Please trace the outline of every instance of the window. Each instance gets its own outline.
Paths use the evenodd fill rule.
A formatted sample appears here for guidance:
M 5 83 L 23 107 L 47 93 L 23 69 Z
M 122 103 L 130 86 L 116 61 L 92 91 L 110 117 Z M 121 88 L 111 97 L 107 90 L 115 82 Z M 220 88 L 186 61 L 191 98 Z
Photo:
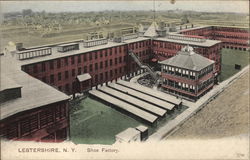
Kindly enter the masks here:
M 57 68 L 60 68 L 61 66 L 61 62 L 59 58 L 57 61 Z
M 98 83 L 98 75 L 95 75 L 95 83 Z
M 99 58 L 98 57 L 98 55 L 96 51 L 95 53 L 95 59 Z
M 122 63 L 122 57 L 119 57 L 119 63 Z
M 37 73 L 38 71 L 37 65 L 36 63 L 33 67 L 33 73 Z
M 108 72 L 105 72 L 105 76 L 107 80 L 108 78 Z
M 54 74 L 50 75 L 50 83 L 54 83 L 54 75 L 52 75 Z
M 107 54 L 107 50 L 104 50 L 105 54 L 105 57 L 107 57 L 108 53 Z
M 87 66 L 84 66 L 84 73 L 87 73 Z
M 115 54 L 117 54 L 117 48 L 115 46 Z
M 105 51 L 100 51 L 100 57 L 103 57 L 103 52 Z
M 87 61 L 87 54 L 84 54 L 83 57 L 84 57 L 84 61 Z
M 51 70 L 54 69 L 54 65 L 53 61 L 50 61 L 49 65 L 50 63 L 50 68 Z
M 55 119 L 58 120 L 64 118 L 66 115 L 66 109 L 65 105 L 64 105 L 60 104 L 62 105 L 57 105 L 55 108 Z
M 89 53 L 89 60 L 92 60 L 92 53 Z
M 98 70 L 98 63 L 95 63 L 95 70 Z
M 100 81 L 103 81 L 103 73 L 100 73 Z
M 33 131 L 38 129 L 38 117 L 36 113 L 35 115 L 33 115 L 24 119 L 20 121 L 21 135 L 23 135 L 27 133 L 29 133 Z
M 81 67 L 79 67 L 78 70 L 78 75 L 82 74 L 81 73 Z
M 105 63 L 105 67 L 108 67 L 108 60 L 106 60 Z
M 112 66 L 112 59 L 110 59 L 110 66 Z
M 53 112 L 52 109 L 47 109 L 47 110 L 40 112 L 40 124 L 41 128 L 53 122 L 54 118 L 53 116 Z
M 74 56 L 72 56 L 71 59 L 71 64 L 73 65 L 75 63 L 74 58 Z
M 103 67 L 103 62 L 100 62 L 100 69 L 104 68 Z
M 75 75 L 75 69 L 72 69 L 72 77 L 76 76 Z
M 112 48 L 109 49 L 110 53 L 110 57 L 112 54 Z
M 93 67 L 91 63 L 89 66 L 89 69 L 91 73 L 93 69 L 92 67 Z
M 69 72 L 67 71 L 65 71 L 65 79 L 68 79 L 69 75 Z
M 111 79 L 113 76 L 113 72 L 114 71 L 110 70 L 110 75 Z
M 117 65 L 117 58 L 115 58 L 115 65 Z
M 62 80 L 61 79 L 61 72 L 59 72 L 58 75 L 58 81 Z
M 46 66 L 44 61 L 42 64 L 42 72 L 45 72 L 46 70 Z
M 64 60 L 65 67 L 66 66 L 68 65 L 68 57 L 65 57 Z
M 81 57 L 82 56 L 78 55 L 78 63 L 81 63 Z
M 69 92 L 69 84 L 66 84 L 65 87 L 66 92 Z
M 120 67 L 119 69 L 120 75 L 122 72 L 122 67 Z

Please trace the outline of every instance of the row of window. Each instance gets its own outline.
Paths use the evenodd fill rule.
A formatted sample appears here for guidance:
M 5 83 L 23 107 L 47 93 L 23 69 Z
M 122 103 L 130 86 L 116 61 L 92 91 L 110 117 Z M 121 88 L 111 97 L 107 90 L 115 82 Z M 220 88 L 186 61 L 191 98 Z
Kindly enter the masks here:
M 18 53 L 18 56 L 19 60 L 27 59 L 37 57 L 49 55 L 53 54 L 52 53 L 52 52 L 51 48 L 47 48 L 43 49 L 35 50 L 23 52 Z
M 163 67 L 163 71 L 168 73 L 168 72 L 172 71 L 170 72 L 176 72 L 180 74 L 185 75 L 196 76 L 196 72 L 195 72 L 188 70 L 175 67 L 168 66 L 166 65 L 162 65 Z
M 193 85 L 188 84 L 180 82 L 173 81 L 171 80 L 166 80 L 165 78 L 164 83 L 166 85 L 168 85 L 175 88 L 185 91 L 192 93 L 195 93 L 195 88 L 197 88 Z
M 135 49 L 142 48 L 146 46 L 149 46 L 150 45 L 150 41 L 140 41 L 142 42 L 137 42 L 129 44 L 129 48 L 133 50 Z
M 183 45 L 180 45 L 175 43 L 163 42 L 155 41 L 153 42 L 154 46 L 154 47 L 161 48 L 165 48 L 173 50 L 181 50 L 183 47 Z
M 92 85 L 92 86 L 112 80 L 114 78 L 116 78 L 124 74 L 122 73 L 125 71 L 126 67 L 120 67 L 117 69 L 115 69 L 101 73 L 93 75 L 91 81 L 91 83 L 87 83 L 88 85 Z M 71 83 L 67 83 L 63 86 L 58 86 L 58 89 L 61 91 L 65 91 L 66 93 L 70 93 L 74 92 L 74 91 L 76 88 L 76 81 L 75 81 L 70 84 Z M 47 78 L 45 77 L 44 77 L 45 79 Z M 87 87 L 86 85 L 85 87 Z
M 104 66 L 103 62 L 104 63 L 105 61 L 105 67 L 108 67 L 113 65 L 114 64 L 116 65 L 125 62 L 125 58 L 127 57 L 123 56 L 125 57 L 118 57 L 114 59 L 110 59 L 108 64 L 108 60 L 103 61 L 99 63 L 100 68 L 103 68 Z M 41 72 L 45 72 L 47 68 L 45 62 L 42 62 L 41 65 Z M 61 60 L 62 59 L 58 59 L 57 61 L 56 59 L 56 66 L 57 68 L 61 68 L 62 67 Z M 39 72 L 38 69 L 38 64 L 34 64 L 33 67 L 33 73 L 37 73 Z M 49 69 L 52 70 L 54 69 L 54 61 L 50 61 L 49 64 Z M 90 71 L 92 71 L 92 64 L 90 64 Z M 28 68 L 26 66 L 25 71 L 28 72 L 29 72 Z M 97 64 L 98 63 L 95 63 L 95 67 Z M 97 69 L 99 68 L 95 68 L 95 70 Z M 67 62 L 66 65 L 68 64 Z
M 116 58 L 115 57 L 114 62 L 113 61 L 113 59 L 110 59 L 109 62 L 109 66 L 108 64 L 108 60 L 105 60 L 105 67 L 108 67 L 113 65 L 113 63 L 116 65 L 125 62 L 126 56 L 121 56 Z M 68 64 L 68 60 L 69 58 L 71 59 L 71 64 L 75 64 L 75 60 L 73 56 L 71 58 L 70 57 L 66 57 L 64 59 L 64 65 L 67 66 Z M 149 50 L 145 50 L 137 53 L 138 56 L 141 57 L 145 55 L 149 54 Z M 62 59 L 57 59 L 56 61 L 56 65 L 57 69 L 62 67 Z M 46 66 L 46 62 L 42 62 L 41 65 L 41 72 L 45 72 L 47 68 Z M 54 61 L 49 61 L 49 69 L 52 70 L 55 68 L 54 63 Z M 33 73 L 38 73 L 38 64 L 34 64 L 33 67 Z M 78 63 L 81 63 L 81 55 L 78 55 L 77 58 Z M 102 63 L 101 61 L 99 65 L 100 67 L 102 69 L 104 65 L 104 60 Z M 90 71 L 92 71 L 92 65 L 90 65 Z M 99 69 L 97 68 L 99 67 L 95 67 L 95 70 Z M 82 56 L 85 57 L 87 55 L 85 54 Z M 97 66 L 97 63 L 95 63 L 95 66 Z M 26 70 L 24 71 L 28 72 L 30 71 Z M 90 53 L 89 55 L 91 55 Z M 86 73 L 85 71 L 84 73 Z
M 3 128 L 1 128 L 1 136 L 9 139 L 18 138 L 16 137 L 24 136 L 39 129 L 43 128 L 52 123 L 65 117 L 66 117 L 66 105 L 64 104 L 60 104 L 62 105 L 58 105 L 52 108 L 47 109 L 35 114 L 20 120 L 20 121 L 9 124 Z M 18 129 L 20 126 L 20 134 L 18 131 L 19 129 Z

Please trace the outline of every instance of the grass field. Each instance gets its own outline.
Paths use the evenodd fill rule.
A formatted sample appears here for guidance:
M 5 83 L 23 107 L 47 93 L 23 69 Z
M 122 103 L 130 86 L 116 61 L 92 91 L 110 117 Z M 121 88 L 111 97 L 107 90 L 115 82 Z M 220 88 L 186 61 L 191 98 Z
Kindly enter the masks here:
M 141 124 L 149 128 L 149 135 L 156 131 L 160 127 L 166 123 L 170 120 L 174 118 L 188 107 L 184 106 L 181 110 L 176 110 L 171 115 L 167 115 L 166 117 L 161 119 L 156 126 L 149 126 L 136 120 L 132 118 L 127 115 L 123 114 L 108 106 L 104 104 L 90 98 L 85 99 L 80 101 L 80 103 L 75 103 L 72 107 L 71 115 L 70 120 L 70 133 L 71 141 L 77 144 L 113 144 L 115 141 L 115 135 L 129 127 L 136 127 Z
M 222 57 L 222 63 L 221 74 L 219 78 L 219 81 L 221 81 L 225 80 L 233 75 L 239 71 L 234 68 L 235 66 L 235 64 L 239 64 L 243 69 L 247 64 L 248 66 L 249 60 L 249 52 L 245 51 L 236 50 L 230 49 L 222 49 L 221 55 Z
M 72 106 L 73 108 L 77 107 L 78 109 L 74 111 L 71 115 L 70 126 L 71 141 L 75 143 L 88 144 L 111 144 L 115 142 L 115 135 L 129 127 L 135 127 L 141 124 L 133 119 L 97 101 L 93 100 L 89 98 L 84 99 L 86 100 L 82 100 L 80 104 L 76 106 Z

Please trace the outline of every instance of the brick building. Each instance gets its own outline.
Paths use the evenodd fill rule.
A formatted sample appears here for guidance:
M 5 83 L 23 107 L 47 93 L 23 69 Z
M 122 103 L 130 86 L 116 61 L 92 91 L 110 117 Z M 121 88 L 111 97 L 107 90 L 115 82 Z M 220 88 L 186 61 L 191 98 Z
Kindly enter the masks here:
M 196 28 L 190 31 L 184 30 L 180 32 L 183 34 L 163 34 L 164 30 L 153 23 L 145 36 L 138 37 L 137 33 L 126 34 L 111 40 L 100 36 L 98 39 L 82 40 L 29 48 L 25 48 L 19 43 L 14 50 L 10 51 L 6 50 L 4 55 L 1 54 L 2 65 L 1 76 L 4 72 L 9 80 L 5 84 L 1 83 L 0 95 L 1 105 L 1 119 L 0 123 L 1 131 L 1 136 L 10 139 L 23 139 L 41 141 L 45 140 L 56 141 L 66 139 L 69 135 L 69 116 L 68 95 L 89 90 L 93 87 L 125 76 L 129 76 L 140 70 L 141 70 L 131 57 L 128 52 L 131 51 L 139 58 L 142 63 L 147 64 L 153 61 L 164 61 L 174 56 L 185 46 L 188 45 L 194 48 L 195 56 L 198 54 L 214 61 L 213 75 L 211 72 L 211 66 L 205 66 L 206 74 L 209 69 L 209 74 L 205 76 L 199 77 L 198 74 L 204 74 L 202 68 L 202 73 L 198 70 L 189 69 L 198 76 L 198 81 L 208 78 L 216 77 L 221 72 L 221 60 L 220 49 L 222 48 L 221 41 L 214 40 L 214 34 L 212 30 L 205 27 L 201 34 L 196 33 Z M 191 99 L 199 97 L 207 91 L 207 88 L 212 88 L 212 83 L 204 89 L 197 84 L 195 80 L 186 78 L 188 84 L 200 88 L 192 94 L 185 91 L 174 90 L 174 92 L 188 95 Z M 238 36 L 232 36 L 227 39 L 238 40 Z M 244 51 L 245 41 L 240 45 Z M 224 46 L 231 45 L 223 40 Z M 170 76 L 163 72 L 162 76 Z M 15 69 L 9 68 L 9 66 L 15 66 Z M 246 33 L 242 31 L 243 38 Z M 9 84 L 9 88 L 3 87 Z M 239 31 L 232 28 L 231 30 Z
M 12 61 L 7 61 L 10 59 L 1 56 L 1 68 L 5 68 L 1 70 L 0 100 L 1 101 L 0 124 L 0 134 L 3 139 L 20 140 L 47 141 L 53 142 L 57 141 L 62 141 L 68 139 L 69 135 L 69 122 L 68 101 L 69 97 L 48 85 L 34 78 L 20 70 Z
M 153 53 L 155 57 L 158 61 L 162 61 L 174 56 L 179 51 L 186 45 L 193 47 L 195 52 L 207 58 L 215 61 L 215 69 L 216 75 L 220 74 L 221 68 L 221 56 L 220 52 L 222 47 L 221 45 L 221 41 L 213 40 L 206 39 L 198 37 L 188 37 L 183 35 L 177 34 L 169 34 L 165 37 L 163 37 L 154 39 L 153 44 Z
M 223 42 L 222 45 L 223 48 L 236 49 L 242 50 L 244 51 L 249 50 L 249 39 L 250 37 L 249 32 L 249 28 L 230 27 L 220 26 L 210 26 L 206 27 L 202 27 L 190 29 L 183 30 L 179 32 L 180 34 L 191 35 L 203 36 L 206 38 L 215 40 L 219 40 Z
M 213 87 L 214 83 L 214 74 L 215 70 L 214 61 L 206 58 L 194 52 L 192 47 L 186 46 L 174 56 L 164 61 L 160 62 L 161 66 L 161 75 L 163 79 L 163 83 L 162 85 L 163 89 L 172 94 L 177 95 L 190 99 L 195 100 L 204 95 L 207 91 Z

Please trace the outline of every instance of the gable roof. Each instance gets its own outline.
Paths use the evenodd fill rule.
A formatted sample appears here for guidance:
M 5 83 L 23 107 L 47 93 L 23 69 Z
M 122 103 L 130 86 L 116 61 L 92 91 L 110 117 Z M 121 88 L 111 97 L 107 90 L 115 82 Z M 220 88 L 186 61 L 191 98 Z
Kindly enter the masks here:
M 157 37 L 158 35 L 156 31 L 158 28 L 158 26 L 156 22 L 153 22 L 150 26 L 146 31 L 144 34 L 145 37 Z
M 192 47 L 186 46 L 180 51 L 175 56 L 163 61 L 159 62 L 160 64 L 164 64 L 177 67 L 183 68 L 195 71 L 199 71 L 204 68 L 214 63 L 214 61 L 200 55 L 194 52 Z

